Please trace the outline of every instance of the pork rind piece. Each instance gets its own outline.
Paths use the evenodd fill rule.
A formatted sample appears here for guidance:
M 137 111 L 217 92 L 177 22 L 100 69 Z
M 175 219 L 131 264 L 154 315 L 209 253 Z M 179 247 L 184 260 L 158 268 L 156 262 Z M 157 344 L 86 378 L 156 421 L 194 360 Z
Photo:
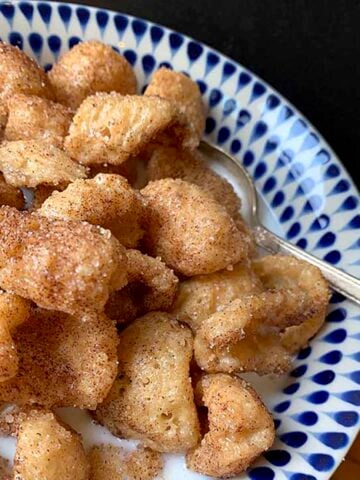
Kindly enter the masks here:
M 28 95 L 35 95 L 51 99 L 53 98 L 53 91 L 45 73 L 36 62 L 18 48 L 2 42 L 0 42 L 0 101 L 4 102 L 14 94 L 21 93 Z
M 72 112 L 66 107 L 58 103 L 53 102 L 47 99 L 36 96 L 29 96 L 22 94 L 17 94 L 10 97 L 7 102 L 8 112 L 8 118 L 4 135 L 5 140 L 11 141 L 22 140 L 40 140 L 60 148 L 63 146 L 64 139 L 68 132 L 72 117 Z
M 0 383 L 0 401 L 5 402 L 15 402 L 19 405 L 36 404 L 50 408 L 55 407 L 76 407 L 94 409 L 107 395 L 117 374 L 117 353 L 118 337 L 114 324 L 103 314 L 96 315 L 92 314 L 76 317 L 56 312 L 35 309 L 29 320 L 18 327 L 12 336 L 17 349 L 19 361 L 18 371 L 15 377 L 7 381 Z
M 223 374 L 205 375 L 197 385 L 197 394 L 202 403 L 208 410 L 208 431 L 204 436 L 200 444 L 192 451 L 187 454 L 187 465 L 190 469 L 202 474 L 217 478 L 232 477 L 239 474 L 248 468 L 251 463 L 262 453 L 271 447 L 275 438 L 274 424 L 270 414 L 255 391 L 243 379 Z
M 296 259 L 279 255 L 271 255 L 254 261 L 253 268 L 267 290 L 259 294 L 242 297 L 203 321 L 197 333 L 194 344 L 196 361 L 202 369 L 211 372 L 256 372 L 261 375 L 271 373 L 281 374 L 291 369 L 292 355 L 308 342 L 321 326 L 324 321 L 329 295 L 328 285 L 317 268 Z
M 137 159 L 131 158 L 124 162 L 119 165 L 100 164 L 96 164 L 89 167 L 88 178 L 92 178 L 100 173 L 122 175 L 120 176 L 125 177 L 132 186 L 137 182 L 138 174 L 138 164 Z
M 65 152 L 54 146 L 40 140 L 18 140 L 20 141 L 4 142 L 0 147 L 0 169 L 7 183 L 15 187 L 23 187 L 34 188 L 40 185 L 65 186 L 69 183 L 77 179 L 86 177 L 86 169 L 72 160 Z
M 118 93 L 100 93 L 86 98 L 80 106 L 73 119 L 68 135 L 65 140 L 65 148 L 69 155 L 83 165 L 106 164 L 119 165 L 132 156 L 140 154 L 150 142 L 157 141 L 162 134 L 169 134 L 175 143 L 184 147 L 197 147 L 198 141 L 192 128 L 186 123 L 186 119 L 170 101 L 156 97 L 152 97 L 129 95 L 124 96 Z
M 0 206 L 5 205 L 17 208 L 18 209 L 22 209 L 24 206 L 24 198 L 21 190 L 7 184 L 2 174 L 0 172 Z
M 216 201 L 225 207 L 231 217 L 236 219 L 239 214 L 241 206 L 241 201 L 235 192 L 231 184 L 208 167 L 201 152 L 197 150 L 181 150 L 173 147 L 159 146 L 153 152 L 147 167 L 148 180 L 152 181 L 167 178 L 178 178 L 197 185 L 208 193 L 212 195 Z
M 79 435 L 64 424 L 60 422 L 52 412 L 37 410 L 33 410 L 20 425 L 14 463 L 14 478 L 21 480 L 89 480 L 89 464 Z
M 193 331 L 197 331 L 204 320 L 221 309 L 234 300 L 244 295 L 260 293 L 264 288 L 261 282 L 248 263 L 240 263 L 235 265 L 232 269 L 224 270 L 208 275 L 200 275 L 184 281 L 180 283 L 179 290 L 174 304 L 171 311 L 180 321 L 185 322 L 191 327 Z
M 169 315 L 159 312 L 152 312 L 138 319 L 125 329 L 120 335 L 119 362 L 119 377 L 115 382 L 107 398 L 96 410 L 96 416 L 99 421 L 110 429 L 112 433 L 121 437 L 141 440 L 148 447 L 161 452 L 183 452 L 196 445 L 199 437 L 199 427 L 189 375 L 189 366 L 193 350 L 193 342 L 190 330 L 172 319 Z
M 81 222 L 58 220 L 50 220 L 37 215 L 18 211 L 9 207 L 0 207 L 0 288 L 29 299 L 44 308 L 57 310 L 72 314 L 90 311 L 102 311 L 110 292 L 121 288 L 127 282 L 125 248 L 106 230 Z
M 0 478 L 3 480 L 11 480 L 14 478 L 13 475 L 12 469 L 8 460 L 0 456 Z
M 185 115 L 188 121 L 196 131 L 199 138 L 200 139 L 204 131 L 206 118 L 205 111 L 205 107 L 202 101 L 200 90 L 196 82 L 192 80 L 184 74 L 165 68 L 161 68 L 155 72 L 144 94 L 145 95 L 158 96 L 173 101 L 177 106 Z
M 187 276 L 212 273 L 231 266 L 241 261 L 245 261 L 248 255 L 248 248 L 244 236 L 237 228 L 234 222 L 225 209 L 208 194 L 198 186 L 179 179 L 163 179 L 149 183 L 141 192 L 146 202 L 147 212 L 144 224 L 145 231 L 144 242 L 148 252 L 153 256 L 160 256 L 165 263 L 176 271 Z
M 87 41 L 76 45 L 62 56 L 54 65 L 48 75 L 50 81 L 54 89 L 57 100 L 73 109 L 78 108 L 83 100 L 88 96 L 98 92 L 109 92 L 114 91 L 124 95 L 136 93 L 137 83 L 135 74 L 131 66 L 123 56 L 117 53 L 109 46 L 97 41 Z
M 93 179 L 83 180 L 77 180 L 70 184 L 63 192 L 55 192 L 46 200 L 38 211 L 39 214 L 52 219 L 58 218 L 85 221 L 95 225 L 99 225 L 110 230 L 117 239 L 127 248 L 135 247 L 143 235 L 142 224 L 143 208 L 140 196 L 129 184 L 126 179 L 118 175 L 110 174 L 98 174 Z
M 286 350 L 290 353 L 295 353 L 299 350 L 307 345 L 309 341 L 321 328 L 325 320 L 330 294 L 328 283 L 324 278 L 318 268 L 313 266 L 308 263 L 289 256 L 277 255 L 269 255 L 254 261 L 253 266 L 256 273 L 267 289 L 272 289 L 287 288 L 296 290 L 298 296 L 303 296 L 303 313 L 304 319 L 301 324 L 287 328 L 282 335 L 281 343 Z
M 30 315 L 30 302 L 16 295 L 0 290 L 0 382 L 4 381 L 16 375 L 18 368 L 18 358 L 15 344 L 12 338 L 12 334 L 16 328 L 27 320 Z
M 93 447 L 88 456 L 91 467 L 91 471 L 90 480 L 152 480 L 162 471 L 162 459 L 160 454 L 148 448 L 139 447 L 134 451 L 130 453 L 121 448 L 108 444 L 104 444 Z

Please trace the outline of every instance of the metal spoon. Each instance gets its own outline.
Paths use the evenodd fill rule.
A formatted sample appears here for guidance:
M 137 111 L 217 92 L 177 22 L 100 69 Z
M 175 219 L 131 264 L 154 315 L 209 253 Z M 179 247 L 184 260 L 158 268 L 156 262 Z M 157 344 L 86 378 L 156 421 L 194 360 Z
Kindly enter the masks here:
M 249 207 L 250 216 L 249 221 L 254 233 L 256 244 L 260 247 L 272 253 L 281 253 L 288 254 L 305 261 L 319 268 L 324 276 L 328 281 L 331 287 L 353 301 L 360 305 L 360 280 L 353 276 L 308 253 L 279 237 L 262 225 L 259 219 L 258 212 L 258 196 L 252 178 L 242 165 L 239 160 L 224 151 L 220 148 L 205 142 L 201 142 L 200 149 L 210 162 L 220 163 L 230 170 L 237 178 L 241 187 L 245 193 L 246 202 Z

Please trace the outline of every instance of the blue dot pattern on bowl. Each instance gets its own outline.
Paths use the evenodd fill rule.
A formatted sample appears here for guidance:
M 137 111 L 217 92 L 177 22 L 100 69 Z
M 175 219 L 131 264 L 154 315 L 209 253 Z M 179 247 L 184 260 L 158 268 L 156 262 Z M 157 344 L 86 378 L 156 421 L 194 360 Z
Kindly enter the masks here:
M 285 238 L 356 275 L 360 275 L 360 261 L 354 261 L 354 250 L 360 250 L 359 232 L 360 228 L 359 197 L 349 177 L 329 147 L 307 121 L 273 89 L 250 72 L 215 51 L 181 34 L 143 20 L 122 14 L 89 7 L 45 2 L 22 2 L 0 3 L 0 34 L 3 40 L 23 48 L 49 69 L 61 54 L 80 41 L 97 38 L 110 44 L 124 55 L 134 67 L 141 87 L 147 84 L 153 71 L 162 66 L 186 72 L 197 81 L 209 109 L 206 125 L 206 138 L 221 145 L 239 158 L 254 178 L 257 188 L 281 224 Z M 309 346 L 300 351 L 287 383 L 269 401 L 276 418 L 278 438 L 273 448 L 242 477 L 257 480 L 325 480 L 343 456 L 359 425 L 360 392 L 359 387 L 360 316 L 357 310 L 340 295 L 334 295 L 325 328 Z

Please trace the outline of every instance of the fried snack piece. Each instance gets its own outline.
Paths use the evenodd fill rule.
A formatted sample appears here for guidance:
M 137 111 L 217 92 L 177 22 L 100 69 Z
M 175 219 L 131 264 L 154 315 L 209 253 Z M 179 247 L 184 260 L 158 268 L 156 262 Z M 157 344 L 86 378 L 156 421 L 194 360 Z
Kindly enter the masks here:
M 199 435 L 198 421 L 189 376 L 189 367 L 193 349 L 193 342 L 190 330 L 178 323 L 165 313 L 154 312 L 137 319 L 120 334 L 119 363 L 119 377 L 115 382 L 107 398 L 96 410 L 96 416 L 99 421 L 110 429 L 112 433 L 121 437 L 141 440 L 148 447 L 161 452 L 182 452 L 196 445 Z
M 194 132 L 176 106 L 167 100 L 156 97 L 150 97 L 131 95 L 124 96 L 118 93 L 100 93 L 86 98 L 80 106 L 73 119 L 68 135 L 65 140 L 65 148 L 69 155 L 83 165 L 105 164 L 119 165 L 132 156 L 138 155 L 149 143 L 158 139 L 161 134 L 168 132 L 175 143 L 184 147 L 197 147 L 198 141 Z
M 110 92 L 114 91 L 124 95 L 136 93 L 137 83 L 135 73 L 125 57 L 115 52 L 110 46 L 98 41 L 86 41 L 78 44 L 63 55 L 54 65 L 48 75 L 58 101 L 68 106 L 74 110 L 78 108 L 83 100 L 88 96 L 98 92 Z
M 90 480 L 153 480 L 161 472 L 163 462 L 160 454 L 148 448 L 139 447 L 134 451 L 130 453 L 121 448 L 109 444 L 107 445 L 104 444 L 93 447 L 88 456 L 91 467 L 91 473 Z
M 0 171 L 2 172 L 7 183 L 15 187 L 23 187 L 34 188 L 40 185 L 64 186 L 77 179 L 86 177 L 86 169 L 72 160 L 66 153 L 58 148 L 43 141 L 37 140 L 21 140 L 12 142 L 4 142 L 0 147 Z
M 294 258 L 277 255 L 271 255 L 254 261 L 253 268 L 267 290 L 263 293 L 236 300 L 222 311 L 215 314 L 202 322 L 194 343 L 196 361 L 202 369 L 212 372 L 235 372 L 254 371 L 259 374 L 284 373 L 291 367 L 291 358 L 294 353 L 307 344 L 311 336 L 315 334 L 324 321 L 329 295 L 328 285 L 317 268 Z
M 253 266 L 256 273 L 260 278 L 266 288 L 273 289 L 285 288 L 292 289 L 296 289 L 299 295 L 304 295 L 303 312 L 304 320 L 301 324 L 289 327 L 282 333 L 281 343 L 288 352 L 293 354 L 307 345 L 309 341 L 321 328 L 325 320 L 327 308 L 330 296 L 329 285 L 322 275 L 319 269 L 305 262 L 289 256 L 277 255 L 269 255 L 254 261 Z
M 197 83 L 182 73 L 176 72 L 166 68 L 161 68 L 155 72 L 143 95 L 158 96 L 173 101 L 186 117 L 188 121 L 196 131 L 199 138 L 200 139 L 204 131 L 206 118 L 205 111 L 205 107 L 202 101 L 201 94 Z
M 18 327 L 12 337 L 17 348 L 19 363 L 17 375 L 10 380 L 0 383 L 0 401 L 5 402 L 15 402 L 19 405 L 35 404 L 44 406 L 48 408 L 57 407 L 76 407 L 94 409 L 107 395 L 116 376 L 117 370 L 117 352 L 118 338 L 115 326 L 104 314 L 91 314 L 78 317 L 71 316 L 61 313 L 35 309 L 32 313 L 30 319 Z
M 28 319 L 30 315 L 30 302 L 16 295 L 0 290 L 0 382 L 4 381 L 16 375 L 18 368 L 18 358 L 15 344 L 12 338 L 12 334 L 17 327 Z
M 203 190 L 196 185 L 177 179 L 163 179 L 149 183 L 141 192 L 146 201 L 147 213 L 144 224 L 145 231 L 144 242 L 148 252 L 154 256 L 160 256 L 166 264 L 176 271 L 188 276 L 211 273 L 231 266 L 247 258 L 248 250 L 243 234 L 237 229 L 234 222 L 225 209 Z
M 35 95 L 51 99 L 53 98 L 53 91 L 45 73 L 36 62 L 18 48 L 0 41 L 0 101 L 4 102 L 13 95 L 19 93 L 30 95 Z
M 63 192 L 54 192 L 43 204 L 37 212 L 41 215 L 51 219 L 67 219 L 85 221 L 95 225 L 99 225 L 110 230 L 117 239 L 127 248 L 135 247 L 143 235 L 142 224 L 143 208 L 140 196 L 129 184 L 126 179 L 118 175 L 110 174 L 98 174 L 93 179 L 83 180 L 77 180 L 70 184 Z
M 238 263 L 231 269 L 221 271 L 207 275 L 200 275 L 186 280 L 180 283 L 179 290 L 175 302 L 171 311 L 180 321 L 185 322 L 195 331 L 199 329 L 203 321 L 211 315 L 220 310 L 223 306 L 244 295 L 260 293 L 264 288 L 252 269 L 248 263 Z
M 9 207 L 0 207 L 0 287 L 8 291 L 29 299 L 44 308 L 57 310 L 72 314 L 90 311 L 102 311 L 111 291 L 119 289 L 127 283 L 125 249 L 107 230 L 81 222 L 57 220 L 51 220 L 26 212 L 20 212 Z
M 197 185 L 208 193 L 212 195 L 216 201 L 225 207 L 231 217 L 236 219 L 239 214 L 241 206 L 241 201 L 235 192 L 231 184 L 226 180 L 210 169 L 206 164 L 202 153 L 198 150 L 181 150 L 173 147 L 159 146 L 153 151 L 147 167 L 148 180 L 152 181 L 167 178 L 178 178 Z
M 14 472 L 16 480 L 32 480 L 36 479 L 47 480 L 89 480 L 89 464 L 79 435 L 69 427 L 58 420 L 54 413 L 47 411 L 33 410 L 19 426 L 18 439 L 14 462 Z
M 208 410 L 208 431 L 204 436 L 200 444 L 192 451 L 187 454 L 187 465 L 190 469 L 202 474 L 217 478 L 234 476 L 242 472 L 263 452 L 271 447 L 275 438 L 274 424 L 271 416 L 259 397 L 249 384 L 242 379 L 223 374 L 204 375 L 197 386 L 197 396 L 201 402 Z
M 22 192 L 18 189 L 6 183 L 4 177 L 0 172 L 0 205 L 7 205 L 21 210 L 24 206 L 24 198 Z
M 72 117 L 71 111 L 63 105 L 51 101 L 47 99 L 36 96 L 29 96 L 22 94 L 17 94 L 10 97 L 7 102 L 8 112 L 8 118 L 4 134 L 4 138 L 9 141 L 24 140 L 41 140 L 60 148 L 63 146 L 64 139 L 68 132 Z

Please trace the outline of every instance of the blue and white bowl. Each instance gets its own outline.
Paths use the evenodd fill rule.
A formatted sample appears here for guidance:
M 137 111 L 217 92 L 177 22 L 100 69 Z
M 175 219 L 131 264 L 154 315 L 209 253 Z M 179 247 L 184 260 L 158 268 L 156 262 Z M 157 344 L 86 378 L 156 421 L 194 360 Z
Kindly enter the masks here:
M 263 201 L 265 222 L 285 238 L 318 256 L 356 276 L 360 276 L 360 221 L 359 194 L 340 161 L 318 132 L 297 110 L 267 84 L 243 67 L 216 51 L 181 34 L 144 20 L 105 10 L 62 3 L 16 1 L 0 3 L 0 38 L 22 48 L 47 68 L 64 52 L 81 40 L 99 39 L 118 49 L 134 66 L 140 86 L 144 87 L 155 70 L 163 64 L 188 73 L 199 85 L 209 109 L 205 138 L 220 145 L 239 158 L 252 175 Z M 360 309 L 336 293 L 332 299 L 326 325 L 309 347 L 300 352 L 290 375 L 279 380 L 257 379 L 256 386 L 273 412 L 277 427 L 278 439 L 273 449 L 265 454 L 241 479 L 264 480 L 327 480 L 345 455 L 359 428 L 360 384 Z M 187 471 L 182 457 L 168 457 L 164 479 L 198 479 L 203 477 Z M 66 411 L 62 413 L 79 431 L 94 431 L 84 426 L 84 414 Z M 0 443 L 1 451 L 10 455 L 13 447 L 3 438 Z

